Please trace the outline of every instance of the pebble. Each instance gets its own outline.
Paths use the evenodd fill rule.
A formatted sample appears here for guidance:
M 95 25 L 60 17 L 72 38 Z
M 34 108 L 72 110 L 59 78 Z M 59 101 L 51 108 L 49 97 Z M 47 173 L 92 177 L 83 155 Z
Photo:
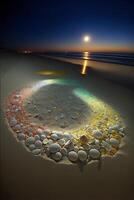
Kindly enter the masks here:
M 42 141 L 46 138 L 46 135 L 42 134 L 41 133 L 40 138 Z
M 58 139 L 58 143 L 62 146 L 65 144 L 65 140 L 64 139 L 60 139 L 59 141 Z
M 111 145 L 107 142 L 106 141 L 102 141 L 101 144 L 105 149 L 110 150 L 111 149 Z
M 17 124 L 17 120 L 13 117 L 12 119 L 11 117 L 10 123 L 9 121 L 10 126 L 15 126 Z
M 79 160 L 83 162 L 87 160 L 87 153 L 85 151 L 81 150 L 78 151 L 78 156 Z
M 38 128 L 37 131 L 38 134 L 42 134 L 44 131 L 42 129 Z
M 38 135 L 36 135 L 34 136 L 35 140 L 40 140 L 40 136 Z
M 54 144 L 50 144 L 49 149 L 49 150 L 51 153 L 55 153 L 59 151 L 60 151 L 61 148 L 59 144 L 55 143 Z
M 62 157 L 62 154 L 60 152 L 56 152 L 58 153 L 52 154 L 52 159 L 54 159 L 56 161 L 60 161 Z
M 69 140 L 65 143 L 64 147 L 71 151 L 72 150 L 74 149 L 74 145 L 72 141 L 70 140 Z
M 35 143 L 36 148 L 41 148 L 42 146 L 42 142 L 40 140 L 36 140 Z
M 103 134 L 102 133 L 102 132 L 98 130 L 94 130 L 93 133 L 94 137 L 97 139 L 101 139 Z
M 37 147 L 33 144 L 31 144 L 30 146 L 29 144 L 29 149 L 32 151 Z
M 67 154 L 67 149 L 65 148 L 61 148 L 61 152 L 63 156 L 66 156 Z
M 26 139 L 26 144 L 29 145 L 34 143 L 35 142 L 35 138 L 34 137 L 30 137 Z
M 52 134 L 56 134 L 58 137 L 58 139 L 61 139 L 63 137 L 63 133 L 59 131 L 52 131 Z
M 70 161 L 75 162 L 76 162 L 78 158 L 78 154 L 74 151 L 70 151 L 68 154 L 68 157 Z
M 63 137 L 65 140 L 66 141 L 70 140 L 74 137 L 72 135 L 68 133 L 64 133 Z
M 96 159 L 100 157 L 100 152 L 96 149 L 92 149 L 89 151 L 89 155 L 94 159 Z
M 14 127 L 15 129 L 20 130 L 21 129 L 21 125 L 20 124 L 16 124 Z
M 108 129 L 109 133 L 110 133 L 114 130 L 118 131 L 120 129 L 120 125 L 119 124 L 115 124 L 115 125 L 109 127 L 109 131 Z
M 41 153 L 41 149 L 35 149 L 31 152 L 35 155 L 37 155 Z
M 76 152 L 80 151 L 79 150 L 78 146 L 74 146 L 74 151 Z
M 119 141 L 118 140 L 114 138 L 110 138 L 110 144 L 114 147 L 116 148 L 119 147 Z
M 20 141 L 25 140 L 25 134 L 23 133 L 18 133 L 17 136 Z
M 58 138 L 57 134 L 53 133 L 51 136 L 51 139 L 55 140 L 54 141 L 58 140 Z
M 80 142 L 83 144 L 87 144 L 88 143 L 88 139 L 86 135 L 82 135 L 80 138 Z

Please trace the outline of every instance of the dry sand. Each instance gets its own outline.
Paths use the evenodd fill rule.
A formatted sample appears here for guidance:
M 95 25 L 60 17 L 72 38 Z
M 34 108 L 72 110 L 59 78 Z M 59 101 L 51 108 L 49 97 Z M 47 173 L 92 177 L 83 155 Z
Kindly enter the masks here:
M 45 58 L 40 58 L 35 56 L 29 55 L 5 54 L 0 54 L 1 78 L 1 108 L 3 109 L 3 105 L 6 97 L 12 90 L 23 87 L 30 82 L 44 79 L 44 77 L 38 75 L 34 72 L 44 69 L 57 69 L 61 70 L 66 69 L 67 73 L 62 78 L 64 77 L 76 79 L 88 89 L 93 94 L 104 101 L 109 104 L 123 116 L 127 125 L 127 131 L 126 144 L 123 148 L 124 154 L 113 158 L 105 158 L 102 162 L 101 166 L 96 163 L 85 166 L 85 167 L 82 173 L 77 165 L 63 165 L 55 164 L 49 161 L 41 159 L 40 157 L 35 157 L 30 153 L 27 152 L 23 146 L 16 142 L 16 141 L 8 129 L 4 121 L 3 111 L 1 113 L 1 122 L 0 141 L 1 149 L 0 153 L 1 163 L 1 173 L 2 193 L 3 199 L 16 200 L 26 200 L 30 199 L 35 200 L 40 200 L 44 199 L 49 200 L 53 199 L 56 200 L 64 200 L 68 199 L 87 200 L 91 199 L 96 200 L 128 200 L 133 198 L 134 162 L 134 134 L 133 112 L 134 92 L 130 89 L 128 87 L 122 86 L 122 82 L 119 84 L 103 78 L 103 72 L 101 75 L 97 75 L 93 70 L 90 70 L 90 74 L 84 77 L 80 75 L 81 66 L 53 60 Z

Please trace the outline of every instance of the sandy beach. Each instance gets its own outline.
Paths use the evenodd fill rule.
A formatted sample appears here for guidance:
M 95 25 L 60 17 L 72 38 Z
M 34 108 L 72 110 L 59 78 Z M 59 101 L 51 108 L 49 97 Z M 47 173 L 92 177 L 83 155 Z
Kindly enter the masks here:
M 120 200 L 132 199 L 133 195 L 134 161 L 134 133 L 133 112 L 134 92 L 132 89 L 132 84 L 134 84 L 134 71 L 133 67 L 119 65 L 95 62 L 90 62 L 88 72 L 84 77 L 81 73 L 83 63 L 79 62 L 76 64 L 67 60 L 60 60 L 34 55 L 11 53 L 0 53 L 1 93 L 1 115 L 0 144 L 1 148 L 0 152 L 1 166 L 1 179 L 3 199 L 14 200 L 26 200 L 30 199 L 35 200 L 41 200 L 45 199 L 49 200 L 53 199 L 58 200 L 65 200 L 69 199 L 86 200 L 90 199 L 97 200 Z M 49 78 L 55 78 L 59 77 L 66 78 L 78 81 L 82 85 L 94 95 L 113 107 L 124 119 L 127 129 L 127 135 L 125 138 L 125 145 L 122 149 L 122 153 L 116 157 L 103 159 L 101 165 L 97 163 L 90 164 L 84 167 L 82 172 L 77 165 L 65 165 L 51 162 L 35 156 L 25 150 L 22 145 L 17 142 L 16 141 L 7 127 L 4 120 L 3 106 L 7 97 L 13 90 L 24 87 L 32 82 Z M 37 73 L 42 70 L 55 71 L 57 72 L 54 74 L 41 75 Z

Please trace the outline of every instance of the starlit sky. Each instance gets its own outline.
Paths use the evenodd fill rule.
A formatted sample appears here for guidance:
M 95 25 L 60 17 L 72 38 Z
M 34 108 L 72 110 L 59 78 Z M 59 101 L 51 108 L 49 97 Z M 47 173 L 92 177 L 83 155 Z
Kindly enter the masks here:
M 131 0 L 58 0 L 16 0 L 8 1 L 4 0 L 4 4 L 0 3 L 1 12 L 0 17 L 1 28 L 0 35 L 0 48 L 27 49 L 43 51 L 83 51 L 84 48 L 91 51 L 134 51 L 134 42 L 133 4 Z M 83 38 L 85 36 L 89 36 L 91 40 L 85 42 Z

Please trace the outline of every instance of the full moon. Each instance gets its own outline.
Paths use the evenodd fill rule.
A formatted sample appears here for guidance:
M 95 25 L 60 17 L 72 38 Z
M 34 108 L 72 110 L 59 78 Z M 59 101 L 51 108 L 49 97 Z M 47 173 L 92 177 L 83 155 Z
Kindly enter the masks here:
M 85 42 L 89 42 L 90 40 L 90 38 L 87 34 L 86 37 L 85 35 L 83 39 L 84 41 Z

